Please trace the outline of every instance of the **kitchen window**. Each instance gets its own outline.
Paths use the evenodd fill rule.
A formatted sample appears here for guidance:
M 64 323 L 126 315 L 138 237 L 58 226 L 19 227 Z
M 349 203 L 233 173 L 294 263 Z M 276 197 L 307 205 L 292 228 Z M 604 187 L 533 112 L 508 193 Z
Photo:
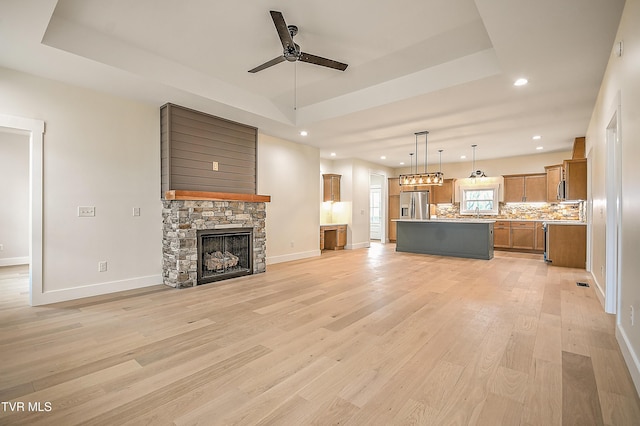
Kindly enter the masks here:
M 477 186 L 461 186 L 460 189 L 461 200 L 460 207 L 460 215 L 473 215 L 477 214 L 488 215 L 497 215 L 499 204 L 498 195 L 499 185 L 489 185 Z

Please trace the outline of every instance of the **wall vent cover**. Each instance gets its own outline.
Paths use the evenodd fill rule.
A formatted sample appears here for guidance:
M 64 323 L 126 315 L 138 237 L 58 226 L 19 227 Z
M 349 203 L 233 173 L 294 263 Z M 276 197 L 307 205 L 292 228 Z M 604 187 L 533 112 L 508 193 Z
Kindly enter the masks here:
M 580 287 L 589 287 L 589 284 L 585 282 L 576 282 L 576 285 Z

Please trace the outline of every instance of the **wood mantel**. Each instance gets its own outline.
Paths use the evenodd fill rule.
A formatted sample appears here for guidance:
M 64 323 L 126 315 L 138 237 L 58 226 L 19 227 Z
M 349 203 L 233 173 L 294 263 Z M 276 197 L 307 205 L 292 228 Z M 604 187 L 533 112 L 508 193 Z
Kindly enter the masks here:
M 257 202 L 270 202 L 271 197 L 267 195 L 233 193 L 211 192 L 198 191 L 178 190 L 170 190 L 165 192 L 165 200 L 195 200 L 218 201 L 234 201 Z

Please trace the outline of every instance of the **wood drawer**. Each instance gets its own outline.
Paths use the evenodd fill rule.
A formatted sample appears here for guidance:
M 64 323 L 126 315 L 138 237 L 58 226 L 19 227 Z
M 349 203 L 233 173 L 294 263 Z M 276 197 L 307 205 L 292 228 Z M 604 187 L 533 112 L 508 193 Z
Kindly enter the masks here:
M 535 228 L 535 223 L 537 222 L 531 221 L 512 221 L 511 223 L 511 227 L 514 228 L 531 228 L 531 229 Z

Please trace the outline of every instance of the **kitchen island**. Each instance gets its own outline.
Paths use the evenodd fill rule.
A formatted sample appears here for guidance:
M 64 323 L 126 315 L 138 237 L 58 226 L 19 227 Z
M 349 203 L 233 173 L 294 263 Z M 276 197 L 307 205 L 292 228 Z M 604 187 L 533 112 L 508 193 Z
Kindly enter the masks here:
M 481 259 L 492 259 L 494 254 L 493 243 L 493 227 L 496 220 L 476 219 L 429 219 L 425 220 L 407 219 L 396 219 L 397 229 L 396 251 L 425 254 Z

